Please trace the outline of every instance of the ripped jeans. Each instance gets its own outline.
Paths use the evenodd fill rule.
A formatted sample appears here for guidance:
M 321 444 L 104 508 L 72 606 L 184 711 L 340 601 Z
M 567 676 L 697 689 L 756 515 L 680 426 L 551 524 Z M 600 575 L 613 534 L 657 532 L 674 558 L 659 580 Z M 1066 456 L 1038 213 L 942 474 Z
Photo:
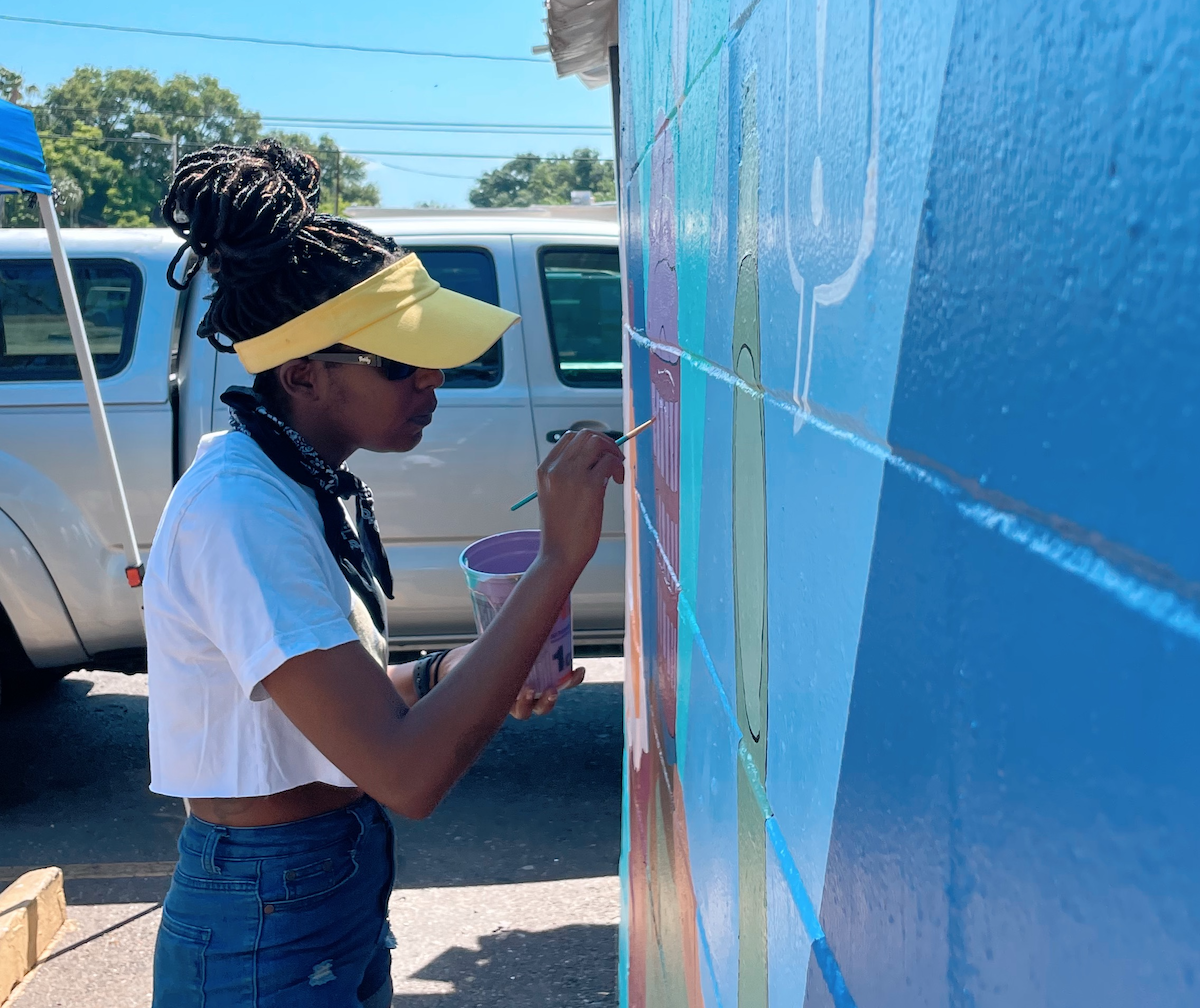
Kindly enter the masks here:
M 164 904 L 154 957 L 154 1008 L 383 1008 L 391 1004 L 390 948 L 395 946 L 386 918 L 394 871 L 392 826 L 381 806 L 368 796 L 345 808 L 286 825 L 246 828 L 215 826 L 189 815 L 179 839 L 179 861 Z

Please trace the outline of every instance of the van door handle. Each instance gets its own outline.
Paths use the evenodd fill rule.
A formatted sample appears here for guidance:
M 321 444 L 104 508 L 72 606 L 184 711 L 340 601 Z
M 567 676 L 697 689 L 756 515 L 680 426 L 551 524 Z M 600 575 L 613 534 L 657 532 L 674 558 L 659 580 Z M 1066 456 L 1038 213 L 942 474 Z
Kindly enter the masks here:
M 547 441 L 552 444 L 557 443 L 569 430 L 588 429 L 592 428 L 574 428 L 554 430 L 547 432 L 546 437 Z M 615 440 L 622 436 L 622 432 L 613 430 L 604 430 L 600 432 L 605 434 Z

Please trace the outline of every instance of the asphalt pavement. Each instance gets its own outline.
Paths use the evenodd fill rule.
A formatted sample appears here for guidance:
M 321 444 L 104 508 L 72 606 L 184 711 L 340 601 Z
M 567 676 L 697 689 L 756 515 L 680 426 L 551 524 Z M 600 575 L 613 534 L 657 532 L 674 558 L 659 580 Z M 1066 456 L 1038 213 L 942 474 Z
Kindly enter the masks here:
M 390 913 L 398 942 L 393 968 L 397 1008 L 478 1008 L 615 1004 L 621 778 L 621 658 L 583 659 L 589 681 L 562 697 L 554 714 L 522 723 L 510 720 L 478 762 L 427 821 L 397 820 L 397 877 Z M 159 903 L 168 886 L 183 803 L 149 793 L 146 742 L 146 676 L 82 670 L 36 700 L 0 707 L 0 733 L 19 762 L 0 773 L 0 885 L 28 868 L 59 864 L 65 870 L 69 923 L 6 1008 L 144 1008 L 150 1004 L 150 967 Z

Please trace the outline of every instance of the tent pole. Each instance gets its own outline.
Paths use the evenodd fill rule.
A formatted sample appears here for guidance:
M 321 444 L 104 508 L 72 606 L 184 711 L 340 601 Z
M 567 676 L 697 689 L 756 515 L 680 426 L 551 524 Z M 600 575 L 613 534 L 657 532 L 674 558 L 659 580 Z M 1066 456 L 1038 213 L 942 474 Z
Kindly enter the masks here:
M 85 391 L 99 450 L 102 468 L 106 469 L 115 504 L 123 519 L 124 547 L 127 579 L 131 587 L 140 587 L 144 569 L 113 444 L 75 286 L 62 242 L 60 227 L 51 196 L 39 193 L 37 197 L 41 217 L 47 232 L 58 283 Z

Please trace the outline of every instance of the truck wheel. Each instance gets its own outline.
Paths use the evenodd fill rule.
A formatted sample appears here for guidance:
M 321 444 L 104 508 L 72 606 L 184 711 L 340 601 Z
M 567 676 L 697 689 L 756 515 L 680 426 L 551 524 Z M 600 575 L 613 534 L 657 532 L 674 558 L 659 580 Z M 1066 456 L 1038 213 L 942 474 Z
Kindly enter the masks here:
M 0 697 L 9 702 L 33 697 L 46 691 L 71 671 L 71 667 L 38 668 L 29 661 L 7 614 L 0 607 Z

